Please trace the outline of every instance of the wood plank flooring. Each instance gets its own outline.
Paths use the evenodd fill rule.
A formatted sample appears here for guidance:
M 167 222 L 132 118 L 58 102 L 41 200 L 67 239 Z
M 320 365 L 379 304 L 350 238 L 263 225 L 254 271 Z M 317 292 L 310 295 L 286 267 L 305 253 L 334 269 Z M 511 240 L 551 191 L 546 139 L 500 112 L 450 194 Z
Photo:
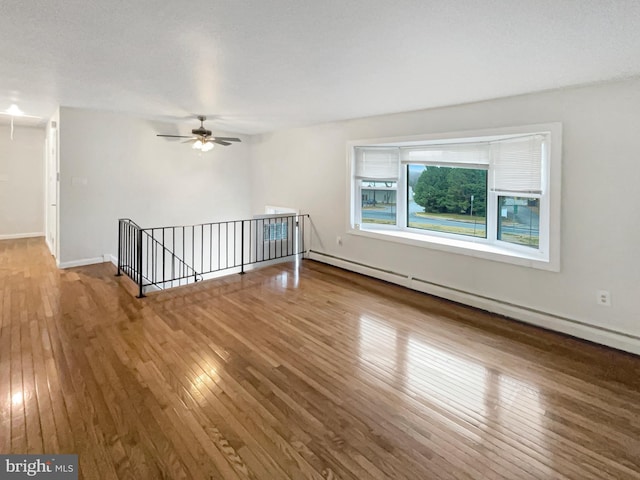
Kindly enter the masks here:
M 640 479 L 640 358 L 528 326 L 307 260 L 298 267 L 291 263 L 156 294 L 142 300 L 135 299 L 130 279 L 114 276 L 115 268 L 108 264 L 58 271 L 41 239 L 0 241 L 0 453 L 78 453 L 82 478 L 91 479 L 480 479 Z

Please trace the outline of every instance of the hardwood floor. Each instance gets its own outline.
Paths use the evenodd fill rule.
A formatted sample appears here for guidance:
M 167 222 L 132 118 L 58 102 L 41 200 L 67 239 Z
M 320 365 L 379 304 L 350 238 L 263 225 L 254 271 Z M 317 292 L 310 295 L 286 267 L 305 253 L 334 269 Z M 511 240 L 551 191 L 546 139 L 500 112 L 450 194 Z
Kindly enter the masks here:
M 640 358 L 558 335 L 314 262 L 282 265 L 135 299 L 129 279 L 114 276 L 115 268 L 107 264 L 58 271 L 41 239 L 0 241 L 0 453 L 78 453 L 82 478 L 111 479 L 434 479 L 640 479 Z

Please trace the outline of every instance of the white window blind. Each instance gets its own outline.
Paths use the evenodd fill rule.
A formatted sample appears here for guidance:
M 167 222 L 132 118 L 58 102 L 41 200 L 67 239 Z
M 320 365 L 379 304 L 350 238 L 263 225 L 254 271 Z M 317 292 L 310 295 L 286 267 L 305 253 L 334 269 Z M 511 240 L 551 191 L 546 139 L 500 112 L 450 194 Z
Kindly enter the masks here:
M 437 144 L 411 147 L 403 147 L 401 150 L 401 159 L 402 163 L 411 164 L 416 164 L 476 168 L 488 168 L 490 161 L 490 146 L 488 142 L 482 143 Z
M 519 138 L 503 140 L 492 143 L 491 147 L 492 169 L 494 178 L 493 187 L 494 191 L 513 193 L 533 193 L 538 194 L 542 193 L 542 147 L 545 136 L 539 134 Z
M 393 180 L 397 179 L 399 174 L 399 149 L 396 147 L 391 148 L 385 147 L 355 147 L 355 174 L 356 178 L 365 179 L 370 179 Z

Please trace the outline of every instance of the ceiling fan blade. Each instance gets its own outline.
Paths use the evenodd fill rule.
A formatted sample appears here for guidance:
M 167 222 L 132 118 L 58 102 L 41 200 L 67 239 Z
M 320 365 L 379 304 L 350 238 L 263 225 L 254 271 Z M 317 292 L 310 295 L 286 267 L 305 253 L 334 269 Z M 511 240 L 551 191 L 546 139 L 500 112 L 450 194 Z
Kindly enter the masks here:
M 225 146 L 231 145 L 231 143 L 226 141 L 224 141 L 219 138 L 216 138 L 212 140 L 208 140 L 211 142 Z
M 198 141 L 197 137 L 193 137 L 189 138 L 189 139 L 182 142 L 180 143 L 192 143 L 196 141 L 197 139 Z
M 173 135 L 169 135 L 160 134 L 156 135 L 159 137 L 163 137 L 180 138 L 191 138 L 191 136 Z
M 221 137 L 215 136 L 215 139 L 218 140 L 229 142 L 240 142 L 242 141 L 238 138 L 232 137 Z

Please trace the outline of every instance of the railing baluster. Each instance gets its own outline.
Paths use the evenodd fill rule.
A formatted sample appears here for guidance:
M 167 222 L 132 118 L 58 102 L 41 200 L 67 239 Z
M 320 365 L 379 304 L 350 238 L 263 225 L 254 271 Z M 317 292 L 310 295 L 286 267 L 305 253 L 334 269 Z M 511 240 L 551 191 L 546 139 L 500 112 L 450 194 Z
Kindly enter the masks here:
M 135 245 L 134 242 L 133 232 L 133 228 L 130 224 L 127 230 L 128 230 L 129 241 L 128 256 L 128 266 L 133 273 L 135 274 L 135 269 L 133 265 L 132 258 L 133 260 L 133 249 Z
M 273 218 L 270 218 L 269 221 L 269 260 L 273 259 L 272 252 L 274 246 L 275 248 L 275 240 L 273 243 L 271 240 L 272 227 L 273 223 Z M 274 234 L 275 237 L 275 230 L 273 230 Z
M 130 244 L 128 236 L 128 229 L 129 227 L 127 223 L 123 228 L 123 233 L 125 238 L 124 241 L 125 242 L 123 254 L 124 266 L 128 266 L 128 251 Z
M 172 257 L 171 268 L 172 274 L 171 287 L 173 287 L 173 283 L 175 276 L 175 262 L 176 258 L 174 253 L 176 249 L 175 244 L 175 227 L 172 227 Z
M 302 222 L 301 237 L 300 245 L 301 247 L 301 252 L 303 255 L 304 258 L 305 244 L 304 246 L 305 238 L 305 218 L 303 215 L 302 219 L 301 224 Z
M 265 223 L 264 219 L 261 220 L 262 230 L 262 239 L 261 243 L 262 247 L 262 252 L 261 259 L 263 262 L 266 258 L 265 250 L 265 246 L 267 245 L 268 240 L 268 233 L 265 228 Z M 265 231 L 267 234 L 267 235 L 265 235 Z
M 165 234 L 165 230 L 166 229 L 162 228 L 162 283 L 164 287 L 165 279 Z
M 152 248 L 152 263 L 151 278 L 151 282 L 155 284 L 158 277 L 157 274 L 158 259 L 157 254 L 157 247 L 155 241 L 155 229 L 151 228 Z
M 244 221 L 241 221 L 241 241 L 240 246 L 241 266 L 241 272 L 239 273 L 243 274 L 245 273 L 244 270 Z
M 284 221 L 283 223 L 281 219 L 278 223 L 277 221 L 276 227 L 278 227 L 280 231 L 279 233 L 280 235 L 279 241 L 280 251 L 279 257 L 280 259 L 283 255 L 283 238 L 284 234 L 283 233 L 283 229 Z
M 186 260 L 185 253 L 185 234 L 186 228 L 181 226 L 182 230 L 182 253 L 181 258 L 185 260 Z M 182 264 L 181 265 L 181 271 L 180 275 L 182 278 L 184 274 Z M 180 281 L 180 285 L 182 285 L 182 281 Z

